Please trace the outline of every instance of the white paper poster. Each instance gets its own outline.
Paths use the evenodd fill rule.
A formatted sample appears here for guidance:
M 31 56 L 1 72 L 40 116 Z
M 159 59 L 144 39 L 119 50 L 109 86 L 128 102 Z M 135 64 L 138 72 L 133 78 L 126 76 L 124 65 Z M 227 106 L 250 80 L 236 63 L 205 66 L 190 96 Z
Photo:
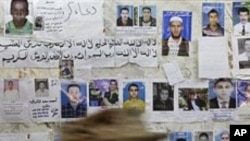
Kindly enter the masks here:
M 0 84 L 1 98 L 0 105 L 0 122 L 27 122 L 29 121 L 28 110 L 28 94 L 29 94 L 26 88 L 27 88 L 27 81 L 25 80 L 13 79 L 10 78 L 6 79 L 1 79 Z
M 64 17 L 63 21 L 64 25 L 63 37 L 66 38 L 73 37 L 77 35 L 83 38 L 90 38 L 98 36 L 103 36 L 104 25 L 103 16 L 104 11 L 103 10 L 103 0 L 64 0 L 65 2 L 63 9 L 64 13 Z M 82 23 L 80 24 L 75 24 L 77 23 Z
M 42 0 L 33 0 L 34 6 L 34 35 L 36 39 L 45 41 L 56 42 L 57 42 L 63 39 L 59 37 L 62 37 L 64 29 L 66 28 L 64 25 L 64 12 L 65 12 L 63 8 L 65 3 L 64 4 L 64 0 L 59 0 L 61 1 L 55 0 L 46 1 Z
M 199 40 L 198 58 L 199 70 L 199 78 L 209 78 L 211 79 L 221 77 L 230 77 L 229 65 L 228 54 L 228 42 L 226 38 L 222 37 L 212 38 L 214 37 L 208 38 L 210 37 L 204 37 Z
M 30 116 L 32 121 L 37 122 L 55 122 L 59 120 L 60 118 L 60 83 L 59 79 L 49 79 L 46 78 L 42 79 L 34 79 L 30 80 L 29 87 L 30 94 L 29 99 L 29 110 Z

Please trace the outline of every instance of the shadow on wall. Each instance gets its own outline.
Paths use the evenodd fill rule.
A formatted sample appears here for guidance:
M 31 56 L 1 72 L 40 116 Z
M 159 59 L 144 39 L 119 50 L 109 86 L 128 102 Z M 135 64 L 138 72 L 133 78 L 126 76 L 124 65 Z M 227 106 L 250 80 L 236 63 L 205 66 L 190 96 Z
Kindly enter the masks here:
M 3 34 L 3 32 L 4 28 L 2 27 L 0 27 L 0 36 L 4 35 Z

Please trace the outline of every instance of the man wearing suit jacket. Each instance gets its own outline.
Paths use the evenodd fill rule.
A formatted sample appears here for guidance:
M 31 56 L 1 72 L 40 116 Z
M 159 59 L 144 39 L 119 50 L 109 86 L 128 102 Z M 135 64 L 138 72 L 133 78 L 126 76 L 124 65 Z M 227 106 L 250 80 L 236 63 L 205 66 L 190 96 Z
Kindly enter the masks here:
M 234 91 L 234 86 L 231 80 L 229 79 L 219 78 L 221 79 L 217 79 L 214 84 L 213 90 L 217 97 L 210 99 L 210 108 L 235 108 L 236 106 L 235 102 L 235 98 L 233 98 L 230 96 Z
M 194 91 L 191 91 L 189 94 L 189 99 L 187 101 L 188 106 L 188 110 L 197 111 L 201 111 L 206 110 L 206 105 L 205 101 L 204 101 L 198 97 L 197 96 Z

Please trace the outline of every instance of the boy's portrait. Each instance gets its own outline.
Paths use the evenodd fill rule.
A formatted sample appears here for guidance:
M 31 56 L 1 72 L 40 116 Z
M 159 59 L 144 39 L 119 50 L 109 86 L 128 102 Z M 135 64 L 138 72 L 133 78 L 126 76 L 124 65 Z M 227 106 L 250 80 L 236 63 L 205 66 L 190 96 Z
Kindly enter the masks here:
M 5 34 L 8 35 L 31 35 L 33 32 L 33 25 L 28 18 L 28 17 L 30 13 L 28 0 L 9 0 L 8 3 L 9 4 L 8 6 L 6 2 L 6 10 L 8 14 L 4 14 L 6 15 L 5 21 Z M 8 12 L 8 8 L 7 7 L 10 7 Z M 10 16 L 6 16 L 9 15 L 10 13 Z

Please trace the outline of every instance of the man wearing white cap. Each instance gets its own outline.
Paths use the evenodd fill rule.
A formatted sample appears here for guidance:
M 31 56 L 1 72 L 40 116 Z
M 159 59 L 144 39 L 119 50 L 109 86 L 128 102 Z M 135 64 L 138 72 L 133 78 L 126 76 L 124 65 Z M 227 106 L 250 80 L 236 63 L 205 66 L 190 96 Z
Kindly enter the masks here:
M 171 16 L 169 23 L 169 27 L 171 34 L 167 39 L 163 39 L 162 54 L 164 56 L 170 55 L 185 56 L 189 56 L 189 45 L 188 41 L 184 38 L 182 36 L 183 25 L 183 21 L 181 17 L 177 16 L 173 16 L 172 18 Z

